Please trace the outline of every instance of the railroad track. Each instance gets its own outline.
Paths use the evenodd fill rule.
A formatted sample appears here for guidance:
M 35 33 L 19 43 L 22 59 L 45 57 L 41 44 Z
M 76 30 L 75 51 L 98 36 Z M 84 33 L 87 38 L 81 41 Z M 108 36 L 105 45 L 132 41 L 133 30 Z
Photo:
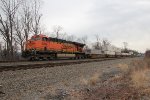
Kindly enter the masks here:
M 57 66 L 61 66 L 75 64 L 87 63 L 94 62 L 104 61 L 109 60 L 124 59 L 125 58 L 103 58 L 99 59 L 90 59 L 74 60 L 63 60 L 47 61 L 41 61 L 27 62 L 28 61 L 24 62 L 26 61 L 20 62 L 13 62 L 5 63 L 7 62 L 3 63 L 0 63 L 0 72 L 12 70 L 12 71 L 19 70 L 33 69 L 37 68 L 52 67 Z

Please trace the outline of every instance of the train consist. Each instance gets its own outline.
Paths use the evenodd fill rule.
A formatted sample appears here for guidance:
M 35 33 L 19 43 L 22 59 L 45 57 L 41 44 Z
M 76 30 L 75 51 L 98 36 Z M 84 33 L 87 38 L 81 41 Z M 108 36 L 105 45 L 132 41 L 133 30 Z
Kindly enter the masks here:
M 102 48 L 101 50 L 91 49 L 85 50 L 84 48 L 85 44 L 80 43 L 76 42 L 68 41 L 60 39 L 49 37 L 45 36 L 47 35 L 38 34 L 40 35 L 35 35 L 30 38 L 32 39 L 30 39 L 25 43 L 25 47 L 22 55 L 23 57 L 32 60 L 48 60 L 60 58 L 80 59 L 89 58 L 109 57 L 119 57 L 130 56 L 132 55 L 131 51 L 130 53 L 123 53 L 120 49 L 113 46 L 102 46 Z

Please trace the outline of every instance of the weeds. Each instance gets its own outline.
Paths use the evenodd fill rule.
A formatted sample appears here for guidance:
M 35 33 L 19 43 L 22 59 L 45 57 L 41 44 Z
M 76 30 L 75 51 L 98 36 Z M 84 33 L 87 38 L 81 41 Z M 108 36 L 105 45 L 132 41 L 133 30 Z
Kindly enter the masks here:
M 146 58 L 143 59 L 145 60 L 136 60 L 132 61 L 132 63 L 130 65 L 129 71 L 130 75 L 129 73 L 130 76 L 128 77 L 130 77 L 134 87 L 137 88 L 149 88 L 150 83 L 149 85 L 150 79 L 147 74 L 149 71 L 150 73 L 150 60 Z
M 83 78 L 80 79 L 81 84 L 84 85 L 95 86 L 96 85 L 99 80 L 100 82 L 100 78 L 101 74 L 97 73 L 96 72 L 93 76 L 87 79 Z
M 93 75 L 89 80 L 89 84 L 93 86 L 96 85 L 96 84 L 99 80 L 100 75 L 96 73 L 96 74 Z
M 131 79 L 133 83 L 134 87 L 139 88 L 146 88 L 148 85 L 148 76 L 145 74 L 150 70 L 146 69 L 144 70 L 138 71 L 140 70 L 136 71 L 133 71 L 131 74 Z
M 120 71 L 127 72 L 129 70 L 129 66 L 126 64 L 118 64 L 118 67 L 122 70 Z

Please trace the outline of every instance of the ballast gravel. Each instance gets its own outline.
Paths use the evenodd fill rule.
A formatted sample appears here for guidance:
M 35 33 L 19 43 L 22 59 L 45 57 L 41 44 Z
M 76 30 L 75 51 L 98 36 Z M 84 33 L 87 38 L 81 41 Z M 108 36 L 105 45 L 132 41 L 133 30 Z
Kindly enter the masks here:
M 71 65 L 63 66 L 59 66 L 48 68 L 44 68 L 30 69 L 24 70 L 8 71 L 0 72 L 0 100 L 63 100 L 63 96 L 64 96 L 68 95 L 68 91 L 72 91 L 75 89 L 82 89 L 82 85 L 83 86 L 88 83 L 87 82 L 86 80 L 91 78 L 92 76 L 97 75 L 103 80 L 106 80 L 113 75 L 121 73 L 117 67 L 118 64 L 123 63 L 128 64 L 133 60 L 138 59 L 140 58 L 127 58 L 125 59 L 112 60 L 106 61 L 96 62 L 86 63 Z M 57 94 L 57 96 L 53 95 Z

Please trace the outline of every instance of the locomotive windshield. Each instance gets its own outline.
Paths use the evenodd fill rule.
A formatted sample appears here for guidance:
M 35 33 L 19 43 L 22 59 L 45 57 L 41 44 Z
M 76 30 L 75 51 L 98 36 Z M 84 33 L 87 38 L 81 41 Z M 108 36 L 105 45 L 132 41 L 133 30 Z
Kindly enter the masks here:
M 43 41 L 48 41 L 48 38 L 47 37 L 43 37 L 42 40 Z

